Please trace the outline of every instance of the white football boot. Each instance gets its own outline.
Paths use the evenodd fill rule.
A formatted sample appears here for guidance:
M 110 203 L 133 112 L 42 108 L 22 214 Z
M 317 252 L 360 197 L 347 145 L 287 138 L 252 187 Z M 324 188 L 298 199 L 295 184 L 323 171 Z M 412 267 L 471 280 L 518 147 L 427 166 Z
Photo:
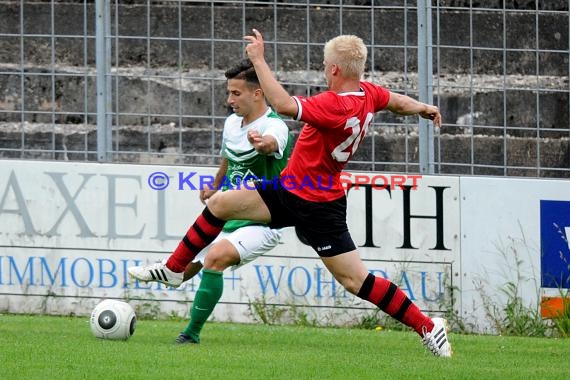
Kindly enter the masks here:
M 432 322 L 435 324 L 431 332 L 425 332 L 423 337 L 422 342 L 435 356 L 446 357 L 452 357 L 452 351 L 451 346 L 448 339 L 447 332 L 447 321 L 442 318 L 432 318 Z
M 184 272 L 178 273 L 174 272 L 166 267 L 166 260 L 148 265 L 127 267 L 129 268 L 127 270 L 130 276 L 140 281 L 147 282 L 159 282 L 174 288 L 179 287 L 183 281 Z

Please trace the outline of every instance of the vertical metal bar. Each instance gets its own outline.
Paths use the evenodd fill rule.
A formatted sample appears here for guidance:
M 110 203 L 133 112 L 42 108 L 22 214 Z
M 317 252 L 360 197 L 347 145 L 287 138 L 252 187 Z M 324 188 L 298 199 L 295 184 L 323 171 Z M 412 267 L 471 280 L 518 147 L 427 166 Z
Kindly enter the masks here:
M 90 124 L 89 117 L 89 110 L 88 106 L 89 102 L 88 96 L 89 90 L 89 80 L 88 55 L 88 26 L 88 11 L 87 2 L 84 2 L 83 7 L 83 54 L 84 76 L 83 88 L 84 94 L 83 93 L 84 111 L 84 119 L 83 123 L 85 127 Z M 88 133 L 84 133 L 84 160 L 87 161 L 89 157 Z
M 50 5 L 50 41 L 51 45 L 50 60 L 51 66 L 50 70 L 51 96 L 51 116 L 52 142 L 52 149 L 51 156 L 52 160 L 56 160 L 56 142 L 55 123 L 56 119 L 55 115 L 56 109 L 55 78 L 55 72 L 56 68 L 55 61 L 55 24 L 54 20 L 55 16 L 55 11 L 54 9 L 55 5 L 53 0 Z
M 245 2 L 241 2 L 242 12 L 242 21 L 241 19 L 242 30 L 241 32 L 243 36 L 244 36 L 251 33 L 251 30 L 246 30 L 246 16 L 247 18 L 246 6 Z M 242 41 L 242 49 L 244 56 L 245 58 L 246 56 L 245 49 L 246 45 L 246 41 Z M 273 47 L 275 47 L 275 41 L 274 39 Z
M 20 82 L 21 104 L 20 106 L 21 110 L 21 133 L 20 158 L 24 158 L 25 142 L 25 100 L 25 62 L 24 45 L 25 41 L 24 36 L 25 31 L 24 28 L 24 0 L 21 0 L 20 5 Z
M 178 135 L 178 144 L 181 149 L 182 134 L 183 116 L 183 87 L 185 78 L 184 71 L 184 65 L 182 53 L 183 45 L 183 41 L 182 24 L 183 20 L 182 15 L 183 11 L 182 4 L 181 0 L 179 0 L 178 3 L 178 68 L 178 80 L 179 84 L 178 95 L 178 123 L 177 127 Z M 183 155 L 180 148 L 176 153 L 178 155 Z
M 109 139 L 109 127 L 107 114 L 109 109 L 108 64 L 110 47 L 107 41 L 107 29 L 109 26 L 109 9 L 107 0 L 96 0 L 96 44 L 97 98 L 97 159 L 100 163 L 109 161 L 109 152 L 110 148 Z
M 408 7 L 407 0 L 405 0 L 403 6 L 404 4 L 404 16 L 403 20 L 404 40 L 404 71 L 403 75 L 404 79 L 404 94 L 408 96 L 408 67 L 407 63 L 408 55 L 408 27 L 407 29 L 408 21 Z M 408 132 L 410 127 L 409 123 L 409 119 L 407 116 L 404 118 L 405 132 L 404 137 L 405 159 L 404 165 L 406 173 L 409 172 L 409 168 L 410 162 L 409 155 L 410 151 L 409 147 L 410 141 Z
M 106 92 L 105 105 L 106 103 L 105 112 L 106 116 L 105 133 L 107 152 L 107 161 L 112 161 L 113 158 L 112 153 L 113 148 L 112 143 L 112 131 L 113 133 L 112 124 L 112 87 L 111 64 L 111 54 L 112 50 L 111 41 L 111 21 L 110 0 L 105 0 L 105 58 L 106 62 L 105 66 L 106 70 L 105 74 Z
M 119 91 L 120 69 L 119 71 L 120 63 L 120 59 L 119 55 L 120 49 L 120 44 L 119 13 L 120 10 L 119 5 L 119 0 L 115 0 L 115 9 L 113 21 L 109 20 L 109 26 L 114 23 L 114 36 L 109 35 L 109 42 L 114 40 L 114 58 L 115 66 L 113 70 L 114 74 L 114 87 L 109 85 L 109 90 L 115 95 L 114 98 L 114 109 L 109 108 L 109 112 L 113 112 L 114 125 L 120 126 L 120 104 Z M 115 141 L 113 145 L 112 137 L 110 145 L 115 151 L 119 151 L 119 130 L 117 127 L 114 132 L 115 134 Z M 111 61 L 108 66 L 111 70 Z M 111 94 L 110 98 L 113 98 Z M 112 134 L 113 131 L 109 132 Z M 110 53 L 109 57 L 111 57 Z
M 473 38 L 474 40 L 473 31 L 473 5 L 471 0 L 469 4 L 469 71 L 469 89 L 470 111 L 470 117 L 469 121 L 470 125 L 470 159 L 471 167 L 470 166 L 471 173 L 469 174 L 475 175 L 475 158 L 474 136 L 475 132 L 474 123 L 474 113 L 475 115 L 474 106 L 474 53 Z
M 437 64 L 436 71 L 436 83 L 434 84 L 434 88 L 437 88 L 438 92 L 437 102 L 437 106 L 440 107 L 441 103 L 441 98 L 440 94 L 442 93 L 440 80 L 441 74 L 441 49 L 440 51 L 441 39 L 440 33 L 441 27 L 441 22 L 440 18 L 441 12 L 439 0 L 437 0 L 436 5 L 436 60 Z M 438 133 L 436 133 L 437 137 L 437 169 L 437 173 L 442 174 L 441 142 L 441 135 Z
M 151 141 L 151 128 L 152 124 L 151 107 L 152 102 L 148 100 L 152 99 L 151 94 L 151 62 L 152 55 L 151 54 L 151 24 L 150 20 L 151 16 L 151 1 L 147 0 L 146 7 L 147 7 L 146 18 L 146 23 L 147 33 L 146 37 L 147 47 L 147 58 L 145 74 L 147 78 L 146 89 L 147 89 L 147 105 L 146 103 L 147 117 L 146 133 L 147 141 L 147 153 L 150 153 Z
M 536 69 L 536 126 L 536 167 L 537 169 L 536 176 L 540 178 L 541 174 L 540 159 L 541 159 L 540 152 L 540 142 L 541 138 L 540 129 L 540 72 L 539 62 L 540 60 L 539 23 L 539 5 L 537 1 L 535 7 L 535 30 L 536 48 L 535 53 L 536 65 L 535 69 Z
M 503 32 L 502 36 L 503 40 L 503 52 L 502 50 L 503 58 L 503 124 L 503 175 L 506 176 L 508 175 L 508 147 L 507 138 L 508 134 L 507 127 L 507 95 L 506 97 L 507 89 L 507 47 L 507 35 L 506 31 L 507 27 L 506 12 L 506 5 L 504 0 L 503 1 L 502 21 Z
M 370 18 L 370 28 L 371 38 L 370 45 L 371 43 L 370 54 L 371 69 L 370 76 L 370 80 L 374 82 L 376 78 L 375 77 L 375 30 L 374 26 L 375 20 L 375 7 L 374 2 L 371 7 Z M 376 127 L 376 123 L 372 123 L 370 126 L 370 132 L 369 130 L 371 141 L 371 156 L 372 160 L 371 165 L 371 170 L 374 171 L 376 170 Z
M 274 72 L 277 72 L 278 68 L 277 61 L 278 63 L 278 51 L 277 47 L 278 41 L 278 34 L 277 21 L 278 17 L 277 8 L 277 2 L 273 1 L 273 22 L 274 42 L 273 46 L 274 56 Z
M 211 131 L 210 154 L 216 157 L 215 140 L 216 135 L 215 133 L 216 129 L 215 108 L 215 79 L 213 74 L 210 78 L 210 94 L 211 102 L 210 100 L 211 114 Z M 210 67 L 211 73 L 214 73 L 215 67 L 215 9 L 216 5 L 214 1 L 210 1 L 211 9 L 210 25 L 211 43 L 210 48 L 211 58 Z
M 339 34 L 342 35 L 343 33 L 343 0 L 340 0 L 339 3 L 339 30 L 340 28 Z
M 306 39 L 307 43 L 306 46 L 306 68 L 307 72 L 310 72 L 310 48 L 311 44 L 310 35 L 310 1 L 308 0 L 306 2 L 306 24 L 305 22 L 306 30 Z M 310 96 L 311 94 L 310 88 L 310 84 L 308 83 L 307 82 L 306 89 L 306 96 Z
M 432 12 L 431 1 L 422 0 L 418 0 L 417 24 L 418 26 L 418 79 L 419 101 L 432 104 L 432 86 L 433 82 L 432 55 L 432 27 L 431 22 Z M 425 119 L 419 118 L 419 153 L 420 173 L 425 174 L 434 174 L 434 163 L 433 126 Z

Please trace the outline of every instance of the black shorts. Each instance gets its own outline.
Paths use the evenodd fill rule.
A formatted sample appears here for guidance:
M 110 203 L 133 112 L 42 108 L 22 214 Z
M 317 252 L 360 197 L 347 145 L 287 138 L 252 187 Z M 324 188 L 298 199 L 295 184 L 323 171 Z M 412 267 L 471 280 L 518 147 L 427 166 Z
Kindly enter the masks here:
M 309 245 L 322 257 L 330 257 L 355 250 L 356 247 L 350 235 L 346 222 L 346 196 L 333 201 L 321 202 L 314 202 L 305 200 L 285 189 L 281 186 L 280 181 L 258 180 L 256 184 L 256 188 L 270 212 L 272 221 L 268 225 L 272 228 L 280 228 L 294 226 L 301 241 Z

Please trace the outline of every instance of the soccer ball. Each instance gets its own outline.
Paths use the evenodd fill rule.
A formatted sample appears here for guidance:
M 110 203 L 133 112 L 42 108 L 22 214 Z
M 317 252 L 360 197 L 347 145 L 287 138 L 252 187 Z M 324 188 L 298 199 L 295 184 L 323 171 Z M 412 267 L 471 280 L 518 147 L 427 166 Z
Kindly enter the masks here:
M 91 330 L 94 336 L 101 339 L 120 340 L 128 340 L 133 334 L 136 327 L 136 316 L 134 310 L 128 303 L 116 300 L 106 299 L 99 303 L 93 310 L 91 314 L 90 323 Z

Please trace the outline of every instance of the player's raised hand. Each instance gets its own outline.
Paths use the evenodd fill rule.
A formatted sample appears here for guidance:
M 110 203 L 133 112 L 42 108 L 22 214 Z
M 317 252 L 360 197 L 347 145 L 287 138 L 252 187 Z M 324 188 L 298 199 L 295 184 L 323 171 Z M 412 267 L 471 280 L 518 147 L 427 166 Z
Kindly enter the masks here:
M 252 29 L 252 35 L 247 35 L 243 37 L 248 43 L 245 49 L 247 57 L 254 63 L 257 61 L 264 59 L 264 41 L 262 36 L 260 32 L 256 29 Z

